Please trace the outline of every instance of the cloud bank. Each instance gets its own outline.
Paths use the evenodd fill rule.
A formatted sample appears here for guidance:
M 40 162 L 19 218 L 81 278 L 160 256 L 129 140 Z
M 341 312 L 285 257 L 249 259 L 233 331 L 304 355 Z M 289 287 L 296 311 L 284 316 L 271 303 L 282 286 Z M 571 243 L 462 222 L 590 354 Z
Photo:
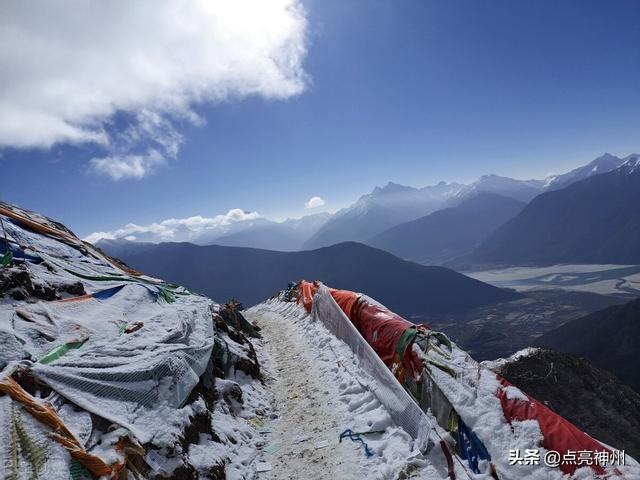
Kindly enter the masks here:
M 298 0 L 176 0 L 159 2 L 152 0 L 77 1 L 70 3 L 59 0 L 35 0 L 27 2 L 3 2 L 0 6 L 0 70 L 2 74 L 0 93 L 0 147 L 47 148 L 59 143 L 78 144 L 92 142 L 103 146 L 109 154 L 91 161 L 92 168 L 115 179 L 143 177 L 177 154 L 182 139 L 173 126 L 172 121 L 203 122 L 193 110 L 196 104 L 240 99 L 253 94 L 275 99 L 284 99 L 301 93 L 307 83 L 302 63 L 306 52 L 306 17 Z M 115 135 L 109 131 L 109 121 L 119 112 L 132 113 L 134 120 L 132 127 Z
M 325 205 L 325 200 L 318 196 L 313 196 L 306 202 L 305 203 L 305 207 L 308 209 L 313 209 Z
M 263 218 L 256 212 L 246 212 L 240 209 L 231 209 L 226 214 L 222 214 L 212 217 L 194 216 L 180 219 L 172 218 L 146 225 L 141 225 L 130 223 L 119 229 L 112 231 L 104 231 L 91 233 L 83 240 L 94 243 L 101 239 L 124 239 L 132 241 L 160 242 L 167 241 L 191 241 L 206 233 L 213 235 L 217 234 L 222 235 L 236 228 L 242 228 L 250 225 L 251 221 Z

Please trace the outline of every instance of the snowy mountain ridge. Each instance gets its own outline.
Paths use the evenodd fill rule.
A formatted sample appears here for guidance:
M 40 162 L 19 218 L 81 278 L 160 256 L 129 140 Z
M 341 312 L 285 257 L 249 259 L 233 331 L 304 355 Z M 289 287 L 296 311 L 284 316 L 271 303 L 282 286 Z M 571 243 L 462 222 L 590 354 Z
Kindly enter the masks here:
M 543 190 L 544 181 L 540 180 L 519 180 L 493 174 L 488 174 L 468 185 L 461 188 L 454 196 L 455 201 L 448 203 L 451 205 L 481 193 L 488 193 L 500 195 L 508 197 L 524 202 L 528 202 Z
M 470 184 L 440 182 L 436 184 L 418 188 L 390 182 L 383 186 L 375 186 L 370 193 L 361 196 L 352 204 L 339 210 L 335 213 L 324 212 L 281 221 L 271 220 L 254 211 L 246 212 L 240 209 L 232 209 L 226 214 L 211 218 L 196 216 L 180 219 L 173 218 L 143 226 L 131 224 L 110 232 L 96 232 L 86 237 L 90 241 L 124 238 L 134 241 L 146 242 L 187 241 L 202 245 L 214 244 L 292 251 L 303 249 L 312 249 L 345 241 L 365 241 L 397 225 L 418 219 L 438 210 L 456 206 L 461 202 L 481 193 L 497 194 L 527 203 L 540 193 L 563 188 L 582 179 L 615 169 L 634 156 L 629 156 L 622 159 L 606 153 L 583 166 L 562 175 L 554 175 L 542 180 L 520 180 L 494 174 L 484 175 Z
M 564 174 L 549 176 L 544 183 L 544 190 L 556 190 L 567 186 L 590 176 L 605 173 L 615 169 L 622 165 L 628 157 L 622 158 L 606 153 L 583 166 L 574 169 Z
M 640 155 L 636 154 L 632 154 L 624 158 L 624 162 L 619 168 L 624 171 L 628 174 L 632 174 L 636 172 L 640 167 Z
M 420 188 L 411 187 L 391 182 L 383 187 L 375 187 L 371 193 L 360 197 L 355 203 L 338 211 L 303 245 L 307 249 L 325 246 L 343 241 L 366 241 L 395 226 L 421 218 L 442 209 L 456 206 L 465 200 L 482 193 L 496 194 L 527 203 L 545 191 L 563 188 L 575 182 L 596 174 L 606 173 L 620 166 L 625 161 L 608 153 L 585 165 L 563 175 L 558 175 L 543 179 L 535 179 L 521 180 L 493 174 L 484 175 L 474 182 L 467 184 L 441 182 L 437 184 Z

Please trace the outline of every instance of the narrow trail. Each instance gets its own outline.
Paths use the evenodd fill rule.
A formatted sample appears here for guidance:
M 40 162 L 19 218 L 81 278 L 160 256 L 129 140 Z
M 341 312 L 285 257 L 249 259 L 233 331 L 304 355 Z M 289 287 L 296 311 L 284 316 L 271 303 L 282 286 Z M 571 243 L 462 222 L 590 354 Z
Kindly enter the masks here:
M 258 353 L 264 366 L 267 385 L 273 396 L 273 418 L 265 423 L 265 444 L 261 455 L 263 461 L 271 462 L 273 469 L 269 472 L 260 473 L 258 478 L 289 479 L 327 479 L 360 478 L 368 469 L 359 464 L 364 456 L 361 449 L 349 441 L 338 443 L 339 433 L 351 424 L 351 420 L 338 408 L 339 396 L 335 386 L 329 384 L 318 375 L 317 359 L 312 357 L 314 351 L 307 348 L 305 343 L 313 339 L 305 339 L 291 328 L 287 321 L 275 312 L 247 312 L 248 320 L 258 322 L 263 336 Z

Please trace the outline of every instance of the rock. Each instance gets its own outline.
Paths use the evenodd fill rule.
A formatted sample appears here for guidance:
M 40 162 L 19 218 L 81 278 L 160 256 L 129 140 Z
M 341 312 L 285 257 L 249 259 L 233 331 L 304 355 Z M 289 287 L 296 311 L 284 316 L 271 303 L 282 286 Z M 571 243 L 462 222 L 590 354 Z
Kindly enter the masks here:
M 640 457 L 640 438 L 637 433 L 640 429 L 640 395 L 629 387 L 623 384 L 612 374 L 596 367 L 586 359 L 550 350 L 538 350 L 532 354 L 502 366 L 499 372 L 504 378 L 531 396 L 541 401 L 590 435 L 619 449 L 623 449 L 631 456 L 636 458 Z

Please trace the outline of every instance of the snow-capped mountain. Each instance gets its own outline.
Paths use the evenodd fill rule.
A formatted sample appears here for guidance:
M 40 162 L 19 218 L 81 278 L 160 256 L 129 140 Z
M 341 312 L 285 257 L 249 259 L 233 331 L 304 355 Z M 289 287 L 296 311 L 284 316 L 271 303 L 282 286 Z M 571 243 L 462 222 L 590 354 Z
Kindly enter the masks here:
M 325 212 L 308 215 L 298 218 L 288 218 L 281 223 L 297 232 L 310 236 L 320 228 L 331 218 L 332 214 Z
M 376 187 L 370 194 L 362 196 L 352 205 L 339 211 L 320 228 L 303 246 L 308 249 L 331 245 L 343 241 L 363 241 L 395 225 L 421 217 L 441 208 L 443 204 L 464 186 L 460 184 L 441 182 L 435 185 L 418 188 L 411 187 L 389 182 L 385 187 Z
M 492 193 L 481 192 L 466 197 L 456 206 L 439 210 L 421 218 L 395 226 L 369 240 L 369 245 L 386 250 L 404 259 L 425 264 L 440 264 L 457 257 L 469 253 L 501 225 L 515 216 L 524 208 L 525 204 L 515 199 Z
M 397 225 L 415 220 L 438 210 L 457 206 L 466 199 L 472 198 L 482 193 L 494 194 L 528 203 L 545 191 L 558 190 L 589 177 L 609 172 L 626 163 L 631 164 L 637 155 L 620 158 L 610 154 L 604 154 L 585 165 L 562 175 L 558 175 L 544 179 L 521 180 L 492 174 L 484 175 L 468 185 L 442 182 L 436 185 L 419 188 L 405 186 L 390 182 L 385 187 L 376 187 L 370 194 L 363 196 L 352 205 L 339 211 L 304 244 L 304 248 L 314 248 L 348 240 L 365 241 Z
M 406 458 L 421 460 L 412 470 L 414 478 L 451 478 L 449 465 L 457 465 L 458 478 L 470 477 L 476 464 L 448 447 L 434 450 L 443 458 L 419 454 L 444 436 L 453 412 L 458 420 L 454 438 L 473 433 L 474 442 L 497 460 L 490 468 L 504 478 L 567 478 L 576 468 L 542 466 L 530 475 L 498 455 L 513 446 L 535 447 L 542 441 L 551 449 L 609 448 L 474 360 L 441 332 L 416 335 L 415 325 L 356 291 L 367 292 L 406 317 L 420 311 L 436 315 L 522 298 L 520 294 L 486 284 L 445 268 L 422 266 L 403 261 L 383 251 L 352 242 L 312 251 L 289 253 L 184 243 L 146 244 L 115 239 L 101 246 L 118 248 L 130 267 L 78 239 L 64 226 L 38 214 L 0 202 L 0 215 L 5 233 L 0 295 L 9 297 L 0 306 L 1 317 L 7 318 L 5 346 L 0 352 L 3 371 L 4 430 L 9 439 L 0 451 L 3 478 L 20 478 L 21 472 L 36 472 L 30 479 L 67 479 L 84 466 L 96 477 L 113 477 L 123 472 L 141 478 L 199 478 L 199 471 L 213 472 L 206 477 L 254 478 L 257 470 L 272 469 L 264 448 L 265 440 L 282 449 L 311 440 L 314 431 L 327 438 L 347 416 L 355 429 L 379 418 L 377 435 L 367 441 L 373 451 L 369 471 L 334 478 L 357 478 L 394 467 L 392 478 L 406 467 Z M 325 279 L 332 285 L 352 286 L 356 292 L 336 292 L 357 300 L 360 321 L 372 335 L 366 337 L 323 285 L 313 299 L 316 315 L 307 314 L 303 283 L 273 296 L 273 288 L 304 277 Z M 408 383 L 396 383 L 389 366 L 397 356 L 382 356 L 385 351 L 397 352 L 400 337 L 407 343 L 402 367 L 413 365 L 431 384 L 420 402 Z M 272 297 L 241 314 L 235 302 L 223 306 L 189 290 L 131 269 L 145 265 L 153 272 L 166 272 L 171 279 L 185 278 L 195 291 L 214 292 L 217 297 L 248 299 L 248 303 Z M 325 447 L 326 457 L 344 455 L 335 466 L 358 464 L 362 449 L 345 449 L 336 440 L 304 448 L 311 453 Z M 368 345 L 367 356 L 327 328 L 338 317 L 359 345 Z M 638 463 L 628 456 L 623 467 L 607 467 L 622 478 L 638 478 Z M 378 332 L 368 326 L 382 318 L 396 330 L 378 342 Z M 341 386 L 309 389 L 313 402 L 294 396 L 305 384 Z M 571 369 L 568 380 L 577 383 L 569 402 L 585 389 Z M 299 478 L 282 463 L 276 464 L 284 478 Z M 433 417 L 435 401 L 446 406 L 446 416 Z M 600 478 L 588 469 L 579 473 L 582 479 Z M 405 398 L 414 411 L 394 408 Z M 269 382 L 261 382 L 261 371 L 274 372 Z M 627 440 L 616 431 L 609 444 Z M 528 428 L 519 431 L 511 426 L 526 421 Z M 294 471 L 308 469 L 308 456 Z M 371 388 L 361 389 L 360 379 L 367 378 Z M 633 170 L 640 164 L 636 158 L 625 166 Z M 424 439 L 425 448 L 416 449 L 414 440 Z M 308 428 L 314 418 L 322 419 L 316 429 Z M 301 436 L 300 424 L 310 435 L 292 443 Z M 394 411 L 407 420 L 395 424 Z M 262 337 L 254 346 L 247 336 Z M 289 401 L 294 408 L 274 408 Z M 515 416 L 526 407 L 526 419 Z M 327 415 L 341 407 L 334 420 Z M 292 452 L 279 458 L 298 458 Z M 618 419 L 629 420 L 616 409 Z M 318 478 L 319 465 L 310 478 Z M 621 175 L 635 176 L 621 168 Z
M 568 186 L 571 184 L 589 177 L 595 175 L 606 173 L 621 166 L 629 157 L 623 159 L 609 153 L 608 152 L 585 165 L 572 170 L 564 174 L 560 175 L 551 176 L 547 178 L 544 187 L 544 191 L 557 190 Z
M 449 203 L 454 203 L 481 193 L 489 193 L 511 198 L 524 202 L 528 202 L 543 191 L 544 180 L 520 180 L 492 174 L 482 176 L 482 177 L 471 184 L 463 186 L 455 196 Z
M 631 154 L 623 159 L 623 162 L 619 169 L 620 170 L 628 174 L 632 174 L 640 171 L 640 154 Z
M 620 166 L 609 172 L 588 177 L 562 189 L 543 193 L 530 202 L 521 213 L 496 230 L 471 256 L 476 264 L 524 265 L 548 265 L 560 263 L 587 263 L 640 264 L 640 160 L 638 155 L 629 155 Z
M 558 175 L 542 180 L 520 180 L 493 174 L 485 175 L 468 185 L 442 182 L 435 185 L 418 188 L 390 182 L 382 187 L 375 187 L 371 193 L 361 196 L 355 203 L 332 214 L 325 212 L 277 222 L 261 216 L 255 212 L 244 212 L 239 209 L 230 210 L 227 214 L 209 218 L 197 216 L 184 219 L 172 219 L 142 227 L 131 224 L 101 237 L 96 233 L 89 236 L 88 241 L 95 241 L 99 238 L 123 238 L 139 241 L 159 242 L 164 241 L 187 241 L 200 245 L 218 245 L 249 247 L 283 251 L 293 251 L 303 249 L 312 249 L 345 241 L 367 241 L 387 230 L 401 224 L 424 217 L 438 210 L 456 207 L 466 200 L 482 194 L 494 194 L 528 203 L 541 193 L 563 189 L 578 181 L 608 172 L 623 165 L 632 170 L 636 168 L 638 155 L 632 155 L 622 158 L 609 154 L 604 154 L 585 165 L 562 175 Z
M 214 226 L 203 229 L 201 233 L 190 239 L 183 239 L 187 241 L 200 245 L 206 245 L 214 243 L 220 238 L 231 237 L 247 232 L 268 228 L 278 223 L 263 217 L 256 217 L 258 218 L 243 221 L 235 222 L 227 224 Z

